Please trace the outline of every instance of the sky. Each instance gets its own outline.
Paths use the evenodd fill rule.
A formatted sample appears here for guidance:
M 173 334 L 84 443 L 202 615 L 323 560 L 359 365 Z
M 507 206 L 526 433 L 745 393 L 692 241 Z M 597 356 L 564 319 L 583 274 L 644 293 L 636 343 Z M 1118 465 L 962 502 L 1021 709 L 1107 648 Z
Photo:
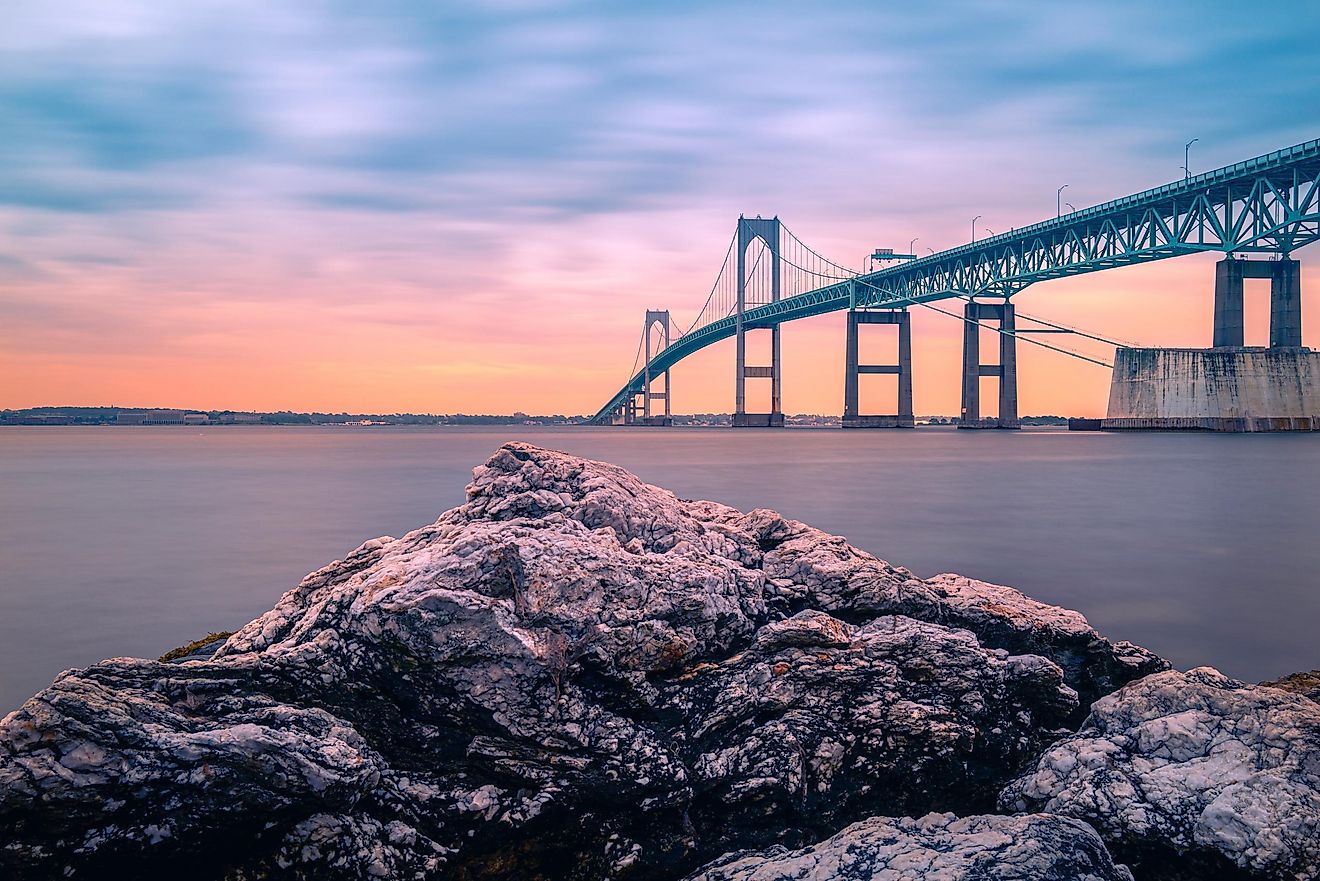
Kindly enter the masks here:
M 982 235 L 1051 217 L 1058 185 L 1078 209 L 1179 178 L 1187 140 L 1195 173 L 1320 136 L 1319 5 L 1275 1 L 1264 16 L 1235 3 L 756 3 L 340 2 L 51 0 L 9 6 L 0 33 L 0 407 L 99 405 L 367 412 L 595 412 L 627 379 L 646 308 L 669 309 L 684 327 L 703 305 L 739 214 L 778 215 L 814 249 L 850 267 L 875 247 L 942 249 L 966 242 L 976 214 Z M 1210 345 L 1214 257 L 1208 254 L 1039 284 L 1016 297 L 1020 310 L 1119 339 L 1153 345 Z M 783 331 L 785 411 L 841 412 L 844 316 L 837 314 L 787 324 Z M 1103 415 L 1108 371 L 1024 345 L 1019 356 L 1021 412 Z M 914 316 L 914 391 L 918 413 L 957 413 L 961 322 L 920 308 Z M 728 340 L 689 358 L 673 371 L 675 412 L 732 410 L 734 345 Z M 1320 283 L 1303 250 L 1304 342 L 1320 344 Z M 1267 338 L 1266 287 L 1249 286 L 1248 344 Z M 864 378 L 863 411 L 893 412 L 891 377 Z M 884 329 L 866 328 L 877 361 L 893 351 Z M 752 381 L 748 409 L 764 409 L 769 391 Z M 1104 359 L 1113 348 L 1069 343 Z

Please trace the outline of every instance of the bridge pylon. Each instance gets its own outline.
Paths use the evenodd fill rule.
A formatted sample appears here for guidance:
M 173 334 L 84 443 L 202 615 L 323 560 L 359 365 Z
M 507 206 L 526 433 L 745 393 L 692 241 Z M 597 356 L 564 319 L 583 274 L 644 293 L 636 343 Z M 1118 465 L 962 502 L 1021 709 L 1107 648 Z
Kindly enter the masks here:
M 1015 307 L 1005 298 L 1003 303 L 968 302 L 965 307 L 962 384 L 962 406 L 959 428 L 968 429 L 991 428 L 1020 429 L 1018 410 L 1015 321 Z M 998 322 L 1000 357 L 998 365 L 982 365 L 980 355 L 980 331 L 982 318 Z M 986 375 L 999 378 L 999 416 L 992 420 L 983 420 L 980 411 L 980 379 Z
M 626 399 L 615 413 L 613 420 L 614 424 L 645 426 L 672 426 L 671 399 L 671 378 L 669 369 L 653 372 L 651 365 L 656 353 L 667 349 L 671 343 L 669 310 L 646 310 L 642 344 L 643 367 L 640 387 L 630 390 Z M 655 401 L 663 401 L 663 413 L 656 413 L 654 406 Z M 653 386 L 663 380 L 663 390 L 657 391 Z M 659 346 L 653 344 L 658 340 Z
M 865 309 L 853 308 L 847 312 L 847 332 L 845 352 L 845 384 L 843 428 L 910 428 L 915 427 L 912 398 L 912 373 L 910 313 L 905 309 Z M 863 365 L 859 363 L 859 326 L 865 324 L 881 324 L 896 325 L 898 329 L 898 363 L 891 365 Z M 898 378 L 897 411 L 895 415 L 860 415 L 859 410 L 859 382 L 861 374 L 896 374 Z
M 653 334 L 659 338 L 661 352 L 670 345 L 670 314 L 668 310 L 647 310 L 646 314 L 643 340 L 646 363 L 643 372 L 641 425 L 672 425 L 671 400 L 671 377 L 668 369 L 653 375 L 650 366 L 653 355 Z M 653 403 L 656 399 L 664 401 L 663 414 L 653 413 Z M 654 384 L 663 378 L 663 392 L 658 392 L 653 388 Z
M 739 217 L 737 233 L 735 329 L 736 343 L 735 404 L 732 427 L 783 427 L 784 421 L 781 404 L 781 329 L 778 322 L 768 327 L 771 334 L 771 364 L 767 366 L 748 366 L 746 362 L 746 332 L 752 329 L 743 318 L 747 309 L 747 279 L 746 252 L 749 245 L 759 238 L 765 243 L 771 259 L 770 270 L 771 287 L 770 302 L 777 302 L 781 296 L 780 222 L 777 216 L 770 219 Z M 746 382 L 747 378 L 767 378 L 771 380 L 771 405 L 769 413 L 748 413 L 746 409 Z

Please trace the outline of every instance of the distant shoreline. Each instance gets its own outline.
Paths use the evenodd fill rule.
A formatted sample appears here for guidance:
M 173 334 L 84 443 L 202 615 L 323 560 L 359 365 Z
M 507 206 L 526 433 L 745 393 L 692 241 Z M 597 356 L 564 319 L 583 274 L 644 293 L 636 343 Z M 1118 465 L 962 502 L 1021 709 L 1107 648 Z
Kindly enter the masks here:
M 166 408 L 65 407 L 48 406 L 0 411 L 0 426 L 173 426 L 192 427 L 238 425 L 285 426 L 336 426 L 340 427 L 512 425 L 521 426 L 573 426 L 590 424 L 592 417 L 584 415 L 531 415 L 520 412 L 509 414 L 363 414 L 283 411 L 271 412 Z M 672 416 L 673 425 L 680 427 L 717 427 L 731 425 L 731 413 L 704 413 Z M 839 427 L 842 417 L 828 414 L 785 414 L 785 425 L 796 427 Z M 1069 418 L 1053 415 L 1021 417 L 1022 426 L 1066 426 Z M 931 415 L 917 417 L 918 424 L 937 425 L 958 425 L 958 417 Z

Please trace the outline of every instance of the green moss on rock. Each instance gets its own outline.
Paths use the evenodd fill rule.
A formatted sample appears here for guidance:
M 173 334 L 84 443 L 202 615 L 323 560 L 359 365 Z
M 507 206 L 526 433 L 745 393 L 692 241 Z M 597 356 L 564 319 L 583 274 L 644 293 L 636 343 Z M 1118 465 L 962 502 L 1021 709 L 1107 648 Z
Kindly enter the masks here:
M 216 642 L 226 639 L 232 635 L 233 631 L 211 632 L 204 637 L 182 646 L 173 649 L 159 657 L 160 662 L 170 662 L 180 660 Z

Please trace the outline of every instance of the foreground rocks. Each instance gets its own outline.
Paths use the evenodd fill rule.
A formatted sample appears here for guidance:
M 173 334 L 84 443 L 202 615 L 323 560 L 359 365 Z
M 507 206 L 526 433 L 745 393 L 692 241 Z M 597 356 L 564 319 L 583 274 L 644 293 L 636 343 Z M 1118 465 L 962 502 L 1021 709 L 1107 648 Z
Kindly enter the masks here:
M 950 575 L 924 581 L 817 530 L 767 511 L 744 513 L 715 503 L 683 501 L 613 466 L 511 443 L 475 471 L 468 502 L 400 539 L 379 538 L 312 575 L 213 652 L 169 663 L 120 658 L 65 673 L 0 726 L 0 876 L 260 878 L 678 878 L 709 862 L 779 861 L 784 848 L 829 852 L 831 835 L 868 818 L 992 812 L 1001 791 L 1081 722 L 1091 701 L 1168 666 L 1145 649 L 1104 639 L 1079 614 L 1029 600 L 1016 590 Z M 975 817 L 871 821 L 857 841 L 903 840 L 867 865 L 884 868 L 899 851 L 943 853 L 950 871 L 975 872 L 977 846 L 1007 868 L 1055 865 L 1045 877 L 1122 878 L 1083 824 L 1071 819 Z M 1003 800 L 1014 811 L 1047 796 L 1019 780 Z M 1095 823 L 1119 848 L 1141 834 L 1132 822 Z M 1055 843 L 1063 862 L 1018 848 L 1016 833 Z
M 1086 820 L 1100 830 L 1118 854 L 1163 875 L 1186 871 L 1189 877 L 1215 877 L 1236 868 L 1262 878 L 1309 879 L 1320 877 L 1320 703 L 1277 689 L 1245 685 L 1206 667 L 1184 673 L 1171 671 L 1145 678 L 1096 703 L 1083 730 L 1048 749 L 1035 768 L 1005 790 L 1002 801 L 1009 810 L 1042 810 Z
M 836 879 L 840 881 L 920 881 L 927 878 L 948 881 L 1133 881 L 1126 867 L 1115 865 L 1097 834 L 1085 823 L 1049 815 L 956 817 L 952 814 L 931 814 L 919 819 L 874 817 L 849 826 L 824 842 L 794 852 L 778 846 L 761 852 L 729 854 L 690 877 L 687 881 L 797 881 L 801 879 Z

